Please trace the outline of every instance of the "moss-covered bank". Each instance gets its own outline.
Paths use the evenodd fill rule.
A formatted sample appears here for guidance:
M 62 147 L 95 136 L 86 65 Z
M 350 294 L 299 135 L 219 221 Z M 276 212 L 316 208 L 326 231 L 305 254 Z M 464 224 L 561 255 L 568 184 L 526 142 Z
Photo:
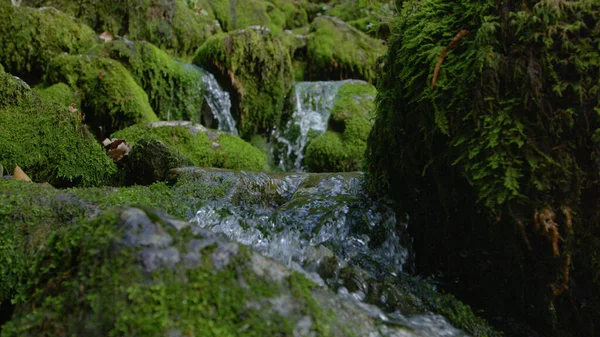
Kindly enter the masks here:
M 600 143 L 600 60 L 597 43 L 600 39 L 600 4 L 592 1 L 557 2 L 543 1 L 524 1 L 485 2 L 425 0 L 407 2 L 390 41 L 380 88 L 377 119 L 371 133 L 367 150 L 369 186 L 376 195 L 396 200 L 398 209 L 409 214 L 417 252 L 417 266 L 425 273 L 441 272 L 460 295 L 493 317 L 508 319 L 539 329 L 545 336 L 597 336 L 600 317 L 600 282 L 597 277 L 600 260 L 600 211 Z
M 231 93 L 233 115 L 236 120 L 240 134 L 247 139 L 256 134 L 265 133 L 278 124 L 283 110 L 284 98 L 291 88 L 293 77 L 293 73 L 290 55 L 284 45 L 267 30 L 250 28 L 226 34 L 218 34 L 212 37 L 200 47 L 194 59 L 194 63 L 213 73 L 224 88 Z
M 327 132 L 308 143 L 306 151 L 305 162 L 310 172 L 327 172 L 360 171 L 363 166 L 363 160 L 367 139 L 372 125 L 375 112 L 374 101 L 376 93 L 376 88 L 367 83 L 356 81 L 345 83 L 341 86 L 337 94 L 336 101 L 332 108 Z
M 267 167 L 265 154 L 240 138 L 229 134 L 207 129 L 200 125 L 187 122 L 158 122 L 160 123 L 142 124 L 133 126 L 113 134 L 112 137 L 125 140 L 133 145 L 142 140 L 152 139 L 161 141 L 173 149 L 177 153 L 190 160 L 194 166 L 249 170 L 258 171 L 263 170 Z
M 0 1 L 0 63 L 5 67 L 6 71 L 22 78 L 31 84 L 40 80 L 52 58 L 61 53 L 81 53 L 92 47 L 98 41 L 92 29 L 72 18 L 51 8 L 38 9 L 14 6 L 8 1 Z
M 163 120 L 188 120 L 200 122 L 202 105 L 204 101 L 202 93 L 202 73 L 193 67 L 176 61 L 170 56 L 153 45 L 146 42 L 136 42 L 117 40 L 97 46 L 87 54 L 96 55 L 120 61 L 128 69 L 135 80 L 144 90 L 155 113 Z
M 24 82 L 6 73 L 0 73 L 0 162 L 8 172 L 12 173 L 15 166 L 19 166 L 36 182 L 47 182 L 54 185 L 96 185 L 105 181 L 107 177 L 115 171 L 114 165 L 75 113 L 70 113 L 66 106 L 44 99 Z
M 49 85 L 60 83 L 66 83 L 74 90 L 78 91 L 81 98 L 80 110 L 84 113 L 85 122 L 99 138 L 103 138 L 118 130 L 137 123 L 154 121 L 158 120 L 148 101 L 148 97 L 144 91 L 136 82 L 126 68 L 117 61 L 109 59 L 86 55 L 59 55 L 48 66 L 48 71 L 44 79 L 44 84 Z

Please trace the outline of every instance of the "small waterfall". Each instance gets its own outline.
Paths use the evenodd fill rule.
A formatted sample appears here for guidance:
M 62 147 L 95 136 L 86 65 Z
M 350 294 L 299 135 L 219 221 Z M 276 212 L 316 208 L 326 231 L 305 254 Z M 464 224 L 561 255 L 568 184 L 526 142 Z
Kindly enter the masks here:
M 239 134 L 236 128 L 235 121 L 231 113 L 231 101 L 229 93 L 221 88 L 213 74 L 193 64 L 184 64 L 185 67 L 191 68 L 201 73 L 202 75 L 202 83 L 198 83 L 201 87 L 204 98 L 213 116 L 218 122 L 218 130 L 230 133 L 237 136 Z
M 231 101 L 229 93 L 224 90 L 220 87 L 213 74 L 207 72 L 202 69 L 203 75 L 202 80 L 204 88 L 204 97 L 212 112 L 214 117 L 218 120 L 219 130 L 228 132 L 234 135 L 239 135 L 235 125 L 235 121 L 231 114 Z
M 357 82 L 354 80 L 347 80 L 343 81 L 301 82 L 295 82 L 292 98 L 293 108 L 291 118 L 281 130 L 275 130 L 272 135 L 274 143 L 272 151 L 275 161 L 280 168 L 285 171 L 303 171 L 303 162 L 305 149 L 309 141 L 321 135 L 327 130 L 329 117 L 336 100 L 336 97 L 340 87 L 345 83 L 352 82 Z

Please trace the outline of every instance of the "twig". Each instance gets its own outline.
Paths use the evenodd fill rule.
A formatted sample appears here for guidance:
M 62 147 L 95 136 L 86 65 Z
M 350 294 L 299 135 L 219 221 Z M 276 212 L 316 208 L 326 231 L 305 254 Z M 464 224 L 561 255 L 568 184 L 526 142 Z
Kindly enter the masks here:
M 463 37 L 467 35 L 469 31 L 465 29 L 457 33 L 453 40 L 452 40 L 448 46 L 443 49 L 440 55 L 437 63 L 435 67 L 434 73 L 431 84 L 430 89 L 434 89 L 439 72 L 446 55 L 451 48 L 460 41 Z

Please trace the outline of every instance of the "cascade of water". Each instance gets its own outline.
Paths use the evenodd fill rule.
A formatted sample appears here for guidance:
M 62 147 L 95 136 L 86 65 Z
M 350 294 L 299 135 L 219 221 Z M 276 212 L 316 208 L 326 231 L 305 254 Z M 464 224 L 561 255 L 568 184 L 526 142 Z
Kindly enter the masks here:
M 202 83 L 197 84 L 202 87 L 201 88 L 205 100 L 214 118 L 216 118 L 218 122 L 218 130 L 224 131 L 238 136 L 239 134 L 236 128 L 235 121 L 231 113 L 231 101 L 229 93 L 221 88 L 213 74 L 212 74 L 201 68 L 192 64 L 184 64 L 185 67 L 193 69 L 201 73 Z
M 275 130 L 272 135 L 273 143 L 273 155 L 279 167 L 285 171 L 303 171 L 303 165 L 304 153 L 306 146 L 310 140 L 324 133 L 327 129 L 330 114 L 340 87 L 345 83 L 354 81 L 352 80 L 344 81 L 308 82 L 298 82 L 294 84 L 292 100 L 292 104 L 293 108 L 291 118 L 281 130 Z
M 206 188 L 217 187 L 224 190 L 223 198 L 201 201 L 195 200 L 188 218 L 195 226 L 226 234 L 230 238 L 303 273 L 314 282 L 337 292 L 338 296 L 352 303 L 365 312 L 387 324 L 409 327 L 419 336 L 441 337 L 446 336 L 462 337 L 467 335 L 462 331 L 452 327 L 444 317 L 415 308 L 408 311 L 406 303 L 397 302 L 410 297 L 401 292 L 404 272 L 411 270 L 410 240 L 404 237 L 406 224 L 398 221 L 393 211 L 387 206 L 368 199 L 362 188 L 362 173 L 324 174 L 299 173 L 282 175 L 278 174 L 201 170 L 199 179 L 207 184 Z M 390 332 L 382 335 L 396 336 Z

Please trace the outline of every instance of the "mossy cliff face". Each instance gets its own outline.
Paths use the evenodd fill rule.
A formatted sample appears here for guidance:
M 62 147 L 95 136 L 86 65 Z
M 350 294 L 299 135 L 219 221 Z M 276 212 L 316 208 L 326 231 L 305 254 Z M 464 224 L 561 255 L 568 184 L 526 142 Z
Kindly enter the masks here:
M 153 45 L 146 42 L 136 42 L 117 40 L 97 46 L 87 54 L 96 55 L 120 61 L 128 69 L 135 80 L 144 90 L 148 96 L 151 106 L 161 120 L 189 120 L 200 122 L 202 105 L 204 101 L 202 93 L 202 74 L 199 70 L 176 61 L 170 56 Z
M 68 112 L 67 107 L 44 99 L 24 82 L 6 73 L 0 73 L 0 162 L 8 172 L 12 172 L 15 166 L 19 166 L 36 182 L 47 182 L 54 185 L 96 185 L 102 182 L 115 171 L 114 165 L 75 113 Z
M 31 84 L 39 81 L 51 59 L 55 56 L 62 53 L 81 53 L 93 46 L 98 41 L 92 29 L 69 16 L 50 8 L 42 9 L 37 9 L 13 6 L 9 1 L 0 1 L 0 56 L 0 63 L 5 66 L 6 71 L 22 78 Z
M 218 34 L 212 37 L 200 47 L 193 62 L 216 75 L 217 79 L 231 94 L 233 115 L 236 120 L 240 134 L 247 139 L 256 134 L 263 134 L 270 130 L 279 122 L 283 108 L 284 97 L 290 90 L 293 78 L 293 74 L 290 56 L 284 45 L 269 32 L 263 29 L 254 30 L 250 28 L 226 34 Z
M 48 66 L 48 71 L 44 79 L 46 85 L 61 83 L 66 83 L 74 90 L 78 91 L 81 97 L 81 104 L 80 109 L 85 117 L 85 122 L 99 138 L 105 137 L 116 131 L 137 123 L 154 121 L 158 120 L 148 101 L 148 97 L 144 91 L 135 81 L 125 67 L 115 60 L 85 55 L 62 55 L 55 58 Z
M 600 7 L 596 2 L 494 1 L 481 2 L 428 0 L 407 2 L 395 28 L 398 33 L 390 41 L 380 88 L 377 118 L 369 139 L 367 154 L 368 185 L 376 195 L 396 200 L 398 209 L 409 214 L 417 252 L 417 265 L 423 272 L 434 273 L 440 271 L 449 280 L 458 280 L 452 288 L 491 316 L 510 315 L 521 323 L 530 324 L 545 335 L 564 336 L 596 336 L 599 332 L 595 322 L 600 321 L 600 283 L 596 276 L 600 263 L 599 211 L 600 133 L 599 107 L 600 71 L 597 42 L 600 38 Z
M 337 18 L 331 17 L 318 17 L 311 23 L 307 43 L 307 59 L 308 67 L 306 76 L 310 80 L 327 80 L 360 79 L 373 83 L 377 78 L 377 58 L 384 54 L 385 48 L 382 42 L 372 38 Z
M 71 16 L 77 17 L 99 34 L 105 32 L 115 35 L 124 36 L 133 40 L 145 40 L 154 44 L 162 49 L 184 57 L 193 55 L 196 48 L 204 42 L 206 38 L 219 30 L 210 16 L 198 15 L 189 8 L 184 0 L 131 0 L 116 2 L 86 0 L 82 1 L 60 0 L 24 0 L 23 5 L 38 7 L 51 6 Z
M 266 168 L 266 156 L 257 148 L 237 137 L 232 135 L 205 128 L 201 125 L 188 122 L 159 122 L 145 125 L 136 125 L 113 134 L 112 137 L 125 140 L 135 146 L 139 141 L 151 139 L 160 141 L 173 149 L 175 153 L 187 158 L 194 165 L 204 167 L 210 167 L 251 170 L 259 171 Z
M 324 134 L 310 142 L 307 147 L 305 161 L 310 172 L 325 172 L 358 171 L 363 168 L 363 158 L 369 133 L 372 126 L 375 109 L 374 100 L 376 93 L 376 88 L 367 83 L 357 81 L 343 84 L 338 91 L 336 102 L 331 111 L 328 129 Z

